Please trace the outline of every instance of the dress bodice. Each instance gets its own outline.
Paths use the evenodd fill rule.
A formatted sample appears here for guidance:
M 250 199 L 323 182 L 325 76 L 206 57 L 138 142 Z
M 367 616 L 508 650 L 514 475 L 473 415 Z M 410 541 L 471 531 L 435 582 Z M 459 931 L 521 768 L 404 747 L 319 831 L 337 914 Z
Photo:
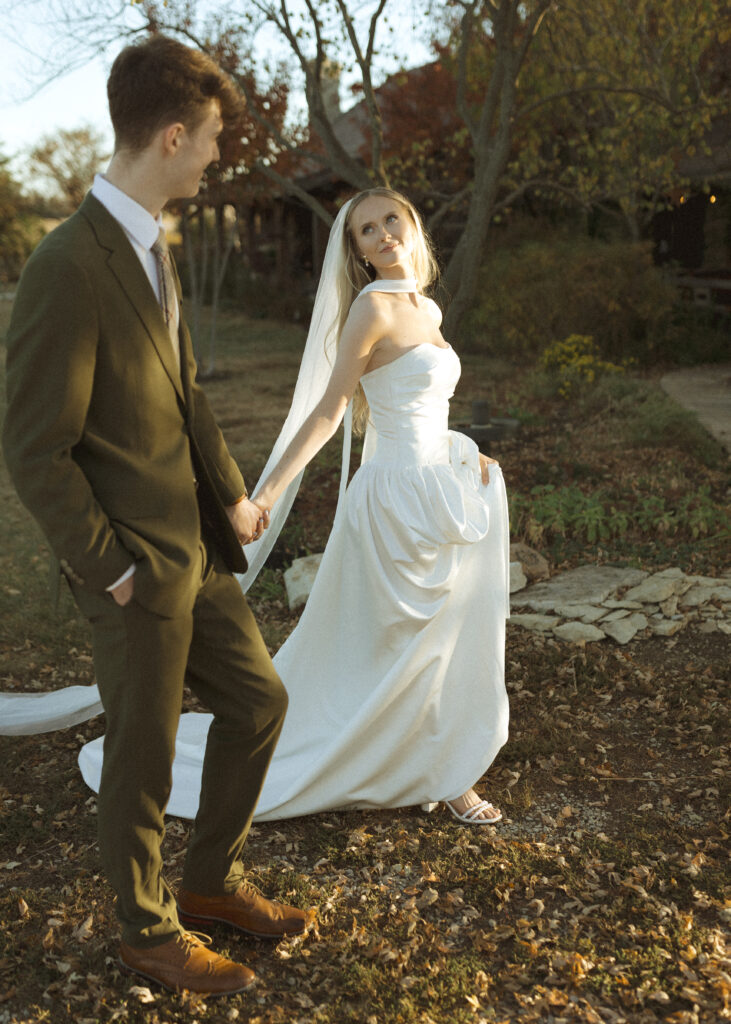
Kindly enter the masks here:
M 460 375 L 460 363 L 453 348 L 424 343 L 407 350 L 396 359 L 362 376 L 361 380 L 370 409 L 370 418 L 377 434 L 377 445 L 370 457 L 372 461 L 413 465 L 446 464 L 450 461 L 448 424 L 449 404 Z

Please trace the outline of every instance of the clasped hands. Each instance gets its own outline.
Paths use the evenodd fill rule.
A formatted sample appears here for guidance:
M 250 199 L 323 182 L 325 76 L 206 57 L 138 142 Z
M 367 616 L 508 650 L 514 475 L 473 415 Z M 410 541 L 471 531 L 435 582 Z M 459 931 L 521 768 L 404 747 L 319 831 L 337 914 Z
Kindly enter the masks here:
M 248 544 L 258 539 L 269 524 L 269 509 L 251 500 L 246 496 L 235 504 L 226 507 L 226 512 L 233 527 L 237 537 L 241 544 Z

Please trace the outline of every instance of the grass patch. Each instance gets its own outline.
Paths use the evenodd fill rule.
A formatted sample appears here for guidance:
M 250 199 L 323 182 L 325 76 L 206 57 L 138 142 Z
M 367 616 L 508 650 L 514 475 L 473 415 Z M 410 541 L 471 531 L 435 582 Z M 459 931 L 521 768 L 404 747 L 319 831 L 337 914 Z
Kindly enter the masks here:
M 580 401 L 582 412 L 589 416 L 608 416 L 619 429 L 619 441 L 635 447 L 652 446 L 662 448 L 684 447 L 704 465 L 713 468 L 724 466 L 725 453 L 722 447 L 705 429 L 694 414 L 684 409 L 655 384 L 629 376 L 617 374 L 600 378 L 594 387 L 585 390 Z

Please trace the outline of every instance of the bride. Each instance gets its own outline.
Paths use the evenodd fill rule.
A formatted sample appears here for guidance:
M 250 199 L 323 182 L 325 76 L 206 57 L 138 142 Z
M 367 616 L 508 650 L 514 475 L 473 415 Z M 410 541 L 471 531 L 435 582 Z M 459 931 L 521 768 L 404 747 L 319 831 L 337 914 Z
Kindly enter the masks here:
M 311 594 L 298 625 L 273 660 L 289 695 L 289 711 L 257 808 L 256 820 L 273 820 L 341 808 L 381 808 L 417 804 L 430 811 L 441 800 L 458 820 L 473 825 L 495 824 L 502 814 L 472 789 L 507 740 L 508 704 L 504 681 L 504 644 L 509 585 L 507 507 L 502 475 L 496 462 L 479 453 L 471 440 L 448 429 L 448 404 L 460 375 L 459 358 L 440 333 L 441 312 L 423 293 L 435 276 L 435 263 L 417 211 L 405 197 L 387 188 L 372 188 L 345 203 L 332 229 L 291 411 L 252 499 L 260 508 L 267 533 L 251 547 L 244 589 L 250 584 L 272 546 L 291 505 L 305 466 L 334 434 L 345 414 L 345 437 L 340 499 L 333 526 Z M 168 813 L 194 818 L 197 809 L 203 751 L 211 716 L 196 713 L 181 716 Z M 97 790 L 101 771 L 103 737 L 84 746 L 78 759 L 86 782 Z M 346 489 L 351 420 L 357 431 L 366 428 L 362 463 Z

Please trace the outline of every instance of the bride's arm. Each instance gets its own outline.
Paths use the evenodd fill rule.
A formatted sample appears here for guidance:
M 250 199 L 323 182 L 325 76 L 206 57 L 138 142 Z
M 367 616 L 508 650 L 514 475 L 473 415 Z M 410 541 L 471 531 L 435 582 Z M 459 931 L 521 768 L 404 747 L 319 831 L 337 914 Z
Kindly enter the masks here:
M 342 419 L 346 407 L 369 361 L 374 347 L 385 333 L 385 322 L 381 303 L 372 295 L 365 295 L 353 304 L 342 332 L 332 373 L 325 393 L 294 437 L 277 464 L 252 497 L 252 501 L 263 509 L 270 509 L 285 489 L 333 435 Z

